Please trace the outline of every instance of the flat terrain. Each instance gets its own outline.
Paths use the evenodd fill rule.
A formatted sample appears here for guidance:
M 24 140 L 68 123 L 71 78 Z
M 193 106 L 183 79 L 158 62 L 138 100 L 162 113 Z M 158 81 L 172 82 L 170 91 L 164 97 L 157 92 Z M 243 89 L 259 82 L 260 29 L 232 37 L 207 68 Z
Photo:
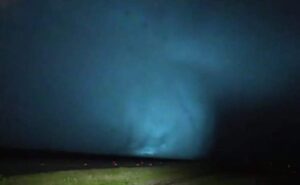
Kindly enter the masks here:
M 93 169 L 113 168 L 120 167 L 155 166 L 161 166 L 182 163 L 181 161 L 169 160 L 165 160 L 146 158 L 127 157 L 113 156 L 109 156 L 91 155 L 71 153 L 57 152 L 22 150 L 5 150 L 0 148 L 0 175 L 5 176 L 11 176 L 31 174 L 40 173 L 62 171 L 70 170 Z
M 0 185 L 203 185 L 246 185 L 265 184 L 297 185 L 300 181 L 296 176 L 284 175 L 268 175 L 245 174 L 223 173 L 201 173 L 199 170 L 199 166 L 188 165 L 184 165 L 179 165 L 162 166 L 152 167 L 124 167 L 100 169 L 96 169 L 74 170 L 53 172 L 32 174 L 30 175 L 21 175 L 6 177 L 1 177 Z
M 66 157 L 60 158 L 34 157 L 36 158 L 28 157 L 23 157 L 21 158 L 0 158 L 0 174 L 5 177 L 9 176 L 24 175 L 30 174 L 51 172 L 62 171 L 75 170 L 98 169 L 103 169 L 125 167 L 149 167 L 166 166 L 174 164 L 184 163 L 179 161 L 171 161 L 150 159 L 130 158 L 106 158 L 100 157 L 95 159 L 91 158 L 74 158 Z
M 242 165 L 239 163 L 218 163 L 214 160 L 196 161 L 185 161 L 142 158 L 128 157 L 89 155 L 62 153 L 37 152 L 12 150 L 7 152 L 5 149 L 0 152 L 0 185 L 261 185 L 300 185 L 300 174 L 299 168 L 296 168 L 296 163 L 284 163 L 275 165 L 274 163 L 265 162 L 259 165 Z

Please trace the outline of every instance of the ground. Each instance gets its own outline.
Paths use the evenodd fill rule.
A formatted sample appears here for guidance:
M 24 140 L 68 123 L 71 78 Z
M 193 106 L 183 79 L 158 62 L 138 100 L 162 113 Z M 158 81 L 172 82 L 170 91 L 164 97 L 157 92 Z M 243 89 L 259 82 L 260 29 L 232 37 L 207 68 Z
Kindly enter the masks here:
M 292 180 L 292 178 L 281 176 L 274 176 L 250 175 L 218 173 L 203 173 L 196 171 L 199 167 L 195 168 L 194 166 L 159 166 L 155 167 L 122 167 L 106 169 L 94 169 L 74 170 L 53 172 L 24 175 L 19 175 L 7 177 L 2 177 L 0 181 L 0 185 L 203 185 L 243 185 L 266 184 L 295 184 L 299 184 Z

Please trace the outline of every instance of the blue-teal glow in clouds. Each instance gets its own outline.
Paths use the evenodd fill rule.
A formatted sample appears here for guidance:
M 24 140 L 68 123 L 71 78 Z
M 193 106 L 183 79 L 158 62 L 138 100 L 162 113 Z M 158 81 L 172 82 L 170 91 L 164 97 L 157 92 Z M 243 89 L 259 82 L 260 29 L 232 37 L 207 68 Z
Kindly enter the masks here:
M 297 77 L 299 42 L 299 35 L 292 31 L 296 23 L 290 20 L 285 29 L 281 29 L 286 20 L 274 17 L 273 11 L 277 11 L 278 6 L 273 6 L 267 3 L 213 3 L 209 1 L 71 1 L 53 0 L 49 1 L 16 1 L 10 6 L 1 7 L 1 78 L 0 105 L 1 117 L 0 144 L 18 147 L 72 151 L 95 153 L 176 158 L 190 158 L 206 156 L 213 144 L 216 119 L 216 109 L 220 107 L 227 109 L 231 108 L 230 102 L 243 102 L 256 105 L 278 99 L 286 90 L 292 76 Z

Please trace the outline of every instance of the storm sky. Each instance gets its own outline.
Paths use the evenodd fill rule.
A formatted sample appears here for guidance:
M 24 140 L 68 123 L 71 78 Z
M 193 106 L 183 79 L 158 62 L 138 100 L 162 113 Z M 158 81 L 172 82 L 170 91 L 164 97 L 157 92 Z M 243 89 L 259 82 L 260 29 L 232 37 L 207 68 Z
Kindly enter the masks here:
M 295 154 L 297 151 L 299 123 L 299 58 L 299 13 L 296 2 L 262 1 L 219 1 L 167 0 L 145 1 L 111 0 L 65 1 L 61 0 L 37 1 L 14 0 L 16 1 L 1 1 L 0 68 L 0 145 L 20 148 L 45 149 L 91 153 L 176 158 L 190 158 L 203 157 L 215 153 L 226 156 L 257 156 L 273 154 L 280 151 Z

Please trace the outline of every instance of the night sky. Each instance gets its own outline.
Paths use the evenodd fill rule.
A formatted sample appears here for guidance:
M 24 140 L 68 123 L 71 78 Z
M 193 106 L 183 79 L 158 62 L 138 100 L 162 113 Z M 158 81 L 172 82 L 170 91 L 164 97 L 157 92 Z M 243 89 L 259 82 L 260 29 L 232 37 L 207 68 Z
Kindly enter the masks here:
M 5 147 L 32 149 L 42 149 L 88 153 L 190 159 L 210 156 L 246 159 L 269 158 L 295 158 L 299 157 L 300 129 L 300 11 L 296 1 L 285 1 L 263 0 L 259 1 L 161 0 L 88 0 L 84 1 L 80 0 L 0 0 L 0 146 Z

